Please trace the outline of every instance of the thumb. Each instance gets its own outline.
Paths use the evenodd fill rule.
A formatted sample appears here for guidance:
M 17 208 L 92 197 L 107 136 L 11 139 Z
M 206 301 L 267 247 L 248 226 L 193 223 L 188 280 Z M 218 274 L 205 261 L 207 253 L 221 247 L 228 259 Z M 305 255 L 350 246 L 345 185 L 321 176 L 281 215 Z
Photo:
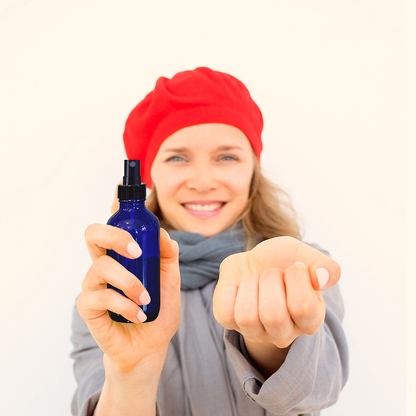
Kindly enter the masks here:
M 168 233 L 164 228 L 160 228 L 161 231 L 160 236 L 160 251 L 161 263 L 168 264 L 172 263 L 178 260 L 179 252 L 179 247 L 177 242 L 171 239 Z
M 161 280 L 161 284 L 163 287 L 172 289 L 175 292 L 179 293 L 180 289 L 180 281 L 179 258 L 179 247 L 177 242 L 171 239 L 168 233 L 161 227 L 160 238 L 160 260 Z
M 339 264 L 335 261 L 328 257 L 324 259 L 320 259 L 312 264 L 309 269 L 313 286 L 315 290 L 325 290 L 334 285 L 339 281 L 341 274 L 341 270 Z
M 271 268 L 279 268 L 284 271 L 296 262 L 301 262 L 307 266 L 310 276 L 312 285 L 314 290 L 325 290 L 334 285 L 339 281 L 341 274 L 341 270 L 338 263 L 315 248 L 292 237 L 282 236 L 284 237 L 277 237 L 266 240 L 260 243 L 252 250 L 253 256 L 252 265 L 260 274 L 264 271 Z
M 325 290 L 337 284 L 341 276 L 341 268 L 337 262 L 317 249 L 309 245 L 302 242 L 299 242 L 296 252 L 295 258 L 297 262 L 303 262 L 308 268 L 313 288 L 317 291 Z

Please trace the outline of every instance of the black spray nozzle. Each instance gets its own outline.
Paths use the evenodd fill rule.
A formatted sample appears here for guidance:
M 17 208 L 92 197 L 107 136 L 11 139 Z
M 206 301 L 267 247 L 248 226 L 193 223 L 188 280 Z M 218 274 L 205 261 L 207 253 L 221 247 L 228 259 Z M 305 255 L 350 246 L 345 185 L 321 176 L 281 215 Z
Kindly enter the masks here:
M 124 160 L 124 170 L 123 185 L 140 185 L 141 183 L 140 166 L 140 160 Z
M 141 182 L 140 167 L 140 160 L 124 160 L 124 169 L 123 184 L 118 186 L 118 198 L 121 200 L 142 200 L 146 198 L 146 185 Z

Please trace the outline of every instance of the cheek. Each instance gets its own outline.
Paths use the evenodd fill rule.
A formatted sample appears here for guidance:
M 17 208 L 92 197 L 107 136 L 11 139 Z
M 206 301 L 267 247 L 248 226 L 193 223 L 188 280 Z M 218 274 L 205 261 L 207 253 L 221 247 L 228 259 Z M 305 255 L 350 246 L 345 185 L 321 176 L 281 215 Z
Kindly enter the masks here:
M 173 196 L 177 190 L 183 182 L 183 180 L 179 174 L 171 171 L 165 171 L 161 170 L 156 173 L 152 174 L 152 181 L 154 185 L 157 189 L 158 195 L 165 197 Z
M 252 174 L 247 174 L 247 170 L 235 174 L 229 182 L 229 188 L 232 189 L 233 193 L 241 196 L 241 199 L 247 199 L 249 195 L 250 185 L 251 187 Z
M 238 215 L 245 208 L 249 198 L 249 187 L 245 184 L 240 184 L 240 186 L 236 186 L 236 184 L 233 184 L 233 188 L 229 187 L 230 192 L 231 190 L 233 204 L 232 202 L 232 205 L 233 209 L 238 211 Z

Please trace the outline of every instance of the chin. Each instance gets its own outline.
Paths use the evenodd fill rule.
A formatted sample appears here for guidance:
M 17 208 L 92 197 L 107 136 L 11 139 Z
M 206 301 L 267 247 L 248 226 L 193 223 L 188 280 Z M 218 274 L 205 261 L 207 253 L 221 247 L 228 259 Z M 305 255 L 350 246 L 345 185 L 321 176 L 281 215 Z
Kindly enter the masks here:
M 218 234 L 219 234 L 228 228 L 229 227 L 223 226 L 223 227 L 216 224 L 215 225 L 209 224 L 200 225 L 200 226 L 196 225 L 192 226 L 189 232 L 197 233 L 207 238 L 212 237 Z
M 220 233 L 221 232 L 214 232 L 210 231 L 212 232 L 196 231 L 192 231 L 199 234 L 205 237 L 205 238 L 209 238 L 214 236 Z

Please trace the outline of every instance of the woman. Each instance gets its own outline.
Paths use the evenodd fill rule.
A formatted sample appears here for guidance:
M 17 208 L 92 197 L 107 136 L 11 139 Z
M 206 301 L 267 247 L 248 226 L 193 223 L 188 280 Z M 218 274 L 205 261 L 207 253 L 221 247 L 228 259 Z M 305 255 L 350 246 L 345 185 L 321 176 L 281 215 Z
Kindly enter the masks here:
M 155 88 L 131 113 L 126 123 L 124 142 L 129 159 L 141 159 L 143 180 L 152 191 L 147 206 L 157 215 L 166 231 L 161 232 L 161 312 L 154 322 L 145 323 L 146 317 L 139 306 L 149 303 L 150 298 L 138 279 L 105 254 L 109 248 L 128 258 L 140 257 L 141 249 L 127 232 L 107 225 L 91 225 L 86 231 L 86 241 L 93 263 L 84 280 L 73 319 L 74 366 L 78 387 L 72 403 L 73 415 L 225 415 L 318 415 L 320 410 L 334 403 L 347 378 L 347 347 L 341 324 L 343 308 L 337 285 L 340 275 L 339 265 L 320 251 L 300 241 L 297 224 L 260 171 L 262 115 L 244 85 L 232 76 L 205 68 L 178 73 L 171 79 L 159 78 Z M 107 309 L 119 313 L 135 324 L 119 324 L 108 318 Z M 107 288 L 107 282 L 123 290 L 127 297 Z M 116 200 L 111 210 L 118 210 Z

